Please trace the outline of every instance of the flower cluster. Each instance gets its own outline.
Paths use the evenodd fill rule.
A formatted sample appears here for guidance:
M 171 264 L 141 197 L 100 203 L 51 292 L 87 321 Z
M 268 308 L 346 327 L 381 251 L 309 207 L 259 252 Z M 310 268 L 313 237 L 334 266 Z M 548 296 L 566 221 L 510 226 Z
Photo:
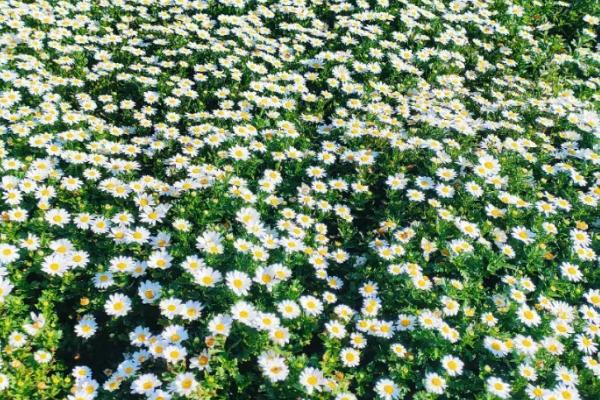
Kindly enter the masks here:
M 0 398 L 13 399 L 315 399 L 352 400 L 409 398 L 571 400 L 600 398 L 600 77 L 600 59 L 597 40 L 600 10 L 594 1 L 438 0 L 145 0 L 5 1 L 0 4 L 0 314 Z

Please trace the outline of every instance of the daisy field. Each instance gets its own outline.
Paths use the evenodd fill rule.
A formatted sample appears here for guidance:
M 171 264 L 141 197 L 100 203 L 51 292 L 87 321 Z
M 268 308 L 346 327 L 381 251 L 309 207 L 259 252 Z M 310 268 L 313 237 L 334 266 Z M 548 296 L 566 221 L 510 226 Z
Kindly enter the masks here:
M 220 399 L 287 400 L 498 400 L 600 400 L 600 3 L 593 0 L 31 0 L 0 0 L 0 400 L 216 400 Z

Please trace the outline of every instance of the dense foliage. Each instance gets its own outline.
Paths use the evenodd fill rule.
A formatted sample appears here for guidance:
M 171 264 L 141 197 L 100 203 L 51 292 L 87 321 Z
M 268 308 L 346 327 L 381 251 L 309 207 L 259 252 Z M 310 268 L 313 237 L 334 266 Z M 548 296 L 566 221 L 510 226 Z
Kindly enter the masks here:
M 597 39 L 600 3 L 593 0 L 371 0 L 139 0 L 27 1 L 3 0 L 0 9 L 0 400 L 180 399 L 496 399 L 569 400 L 600 398 L 600 239 L 600 53 Z

